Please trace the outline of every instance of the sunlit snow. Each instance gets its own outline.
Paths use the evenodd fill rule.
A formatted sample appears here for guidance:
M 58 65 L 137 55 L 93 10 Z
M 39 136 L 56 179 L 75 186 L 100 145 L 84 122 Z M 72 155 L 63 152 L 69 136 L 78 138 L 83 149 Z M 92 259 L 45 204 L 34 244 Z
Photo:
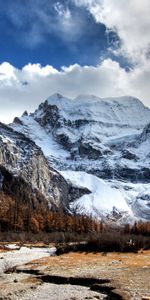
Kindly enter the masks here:
M 61 172 L 61 173 L 66 179 L 71 181 L 74 185 L 88 188 L 91 192 L 90 194 L 82 196 L 81 198 L 72 203 L 72 207 L 76 208 L 77 206 L 78 211 L 84 211 L 86 214 L 91 215 L 106 215 L 113 212 L 115 209 L 121 212 L 127 212 L 131 213 L 131 211 L 129 207 L 120 190 L 112 188 L 110 185 L 103 180 L 93 175 L 92 175 L 85 172 L 63 171 L 65 172 Z

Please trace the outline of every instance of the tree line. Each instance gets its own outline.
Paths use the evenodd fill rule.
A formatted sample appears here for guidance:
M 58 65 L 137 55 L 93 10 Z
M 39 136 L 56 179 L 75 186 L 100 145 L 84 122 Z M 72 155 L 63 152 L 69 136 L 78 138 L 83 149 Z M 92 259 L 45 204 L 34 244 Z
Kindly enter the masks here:
M 0 231 L 23 231 L 35 233 L 44 232 L 71 232 L 79 234 L 85 233 L 104 233 L 112 231 L 112 227 L 112 226 L 84 215 L 70 214 L 65 213 L 63 210 L 55 211 L 49 211 L 47 207 L 43 203 L 38 202 L 34 203 L 33 200 L 28 202 L 21 202 L 3 192 L 0 192 Z M 133 225 L 127 224 L 123 227 L 113 229 L 116 231 L 120 231 L 124 234 L 144 235 L 146 236 L 150 235 L 150 222 L 135 222 Z

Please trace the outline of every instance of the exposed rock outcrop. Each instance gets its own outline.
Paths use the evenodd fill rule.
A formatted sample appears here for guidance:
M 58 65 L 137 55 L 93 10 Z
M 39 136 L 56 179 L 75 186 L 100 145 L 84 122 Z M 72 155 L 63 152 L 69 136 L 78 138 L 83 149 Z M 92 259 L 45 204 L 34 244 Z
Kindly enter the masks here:
M 32 187 L 32 192 L 39 191 L 47 201 L 49 208 L 62 208 L 66 209 L 68 206 L 68 185 L 64 178 L 56 171 L 51 167 L 46 159 L 43 154 L 40 148 L 37 147 L 35 143 L 21 133 L 16 132 L 12 129 L 5 125 L 1 123 L 0 126 L 0 166 L 2 166 L 11 173 L 14 177 L 18 176 L 24 180 L 28 184 Z M 13 180 L 10 180 L 10 185 L 13 185 Z

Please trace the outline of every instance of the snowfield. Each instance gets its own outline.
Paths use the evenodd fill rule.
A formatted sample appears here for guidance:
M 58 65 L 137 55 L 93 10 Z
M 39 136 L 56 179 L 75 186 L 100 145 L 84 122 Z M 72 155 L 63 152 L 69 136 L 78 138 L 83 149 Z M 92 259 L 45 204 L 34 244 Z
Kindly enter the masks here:
M 76 209 L 77 209 L 78 212 L 83 213 L 83 212 L 90 216 L 95 217 L 105 217 L 113 212 L 119 212 L 123 213 L 125 212 L 131 215 L 133 215 L 132 214 L 131 210 L 124 197 L 120 190 L 113 188 L 107 183 L 103 180 L 93 175 L 92 175 L 85 172 L 63 171 L 65 172 L 61 172 L 61 173 L 65 178 L 73 183 L 73 185 L 88 188 L 91 192 L 90 194 L 82 196 L 81 198 L 75 201 L 71 204 L 71 208 Z

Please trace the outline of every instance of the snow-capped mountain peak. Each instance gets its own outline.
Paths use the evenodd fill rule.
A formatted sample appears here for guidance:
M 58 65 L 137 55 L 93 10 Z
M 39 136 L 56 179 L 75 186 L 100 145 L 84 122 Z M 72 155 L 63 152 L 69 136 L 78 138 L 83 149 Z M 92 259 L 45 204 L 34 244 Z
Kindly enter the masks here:
M 138 184 L 148 184 L 150 181 L 150 155 L 149 151 L 150 147 L 149 131 L 150 115 L 150 109 L 144 106 L 141 101 L 135 98 L 127 96 L 116 98 L 101 98 L 89 95 L 81 95 L 74 99 L 70 99 L 58 94 L 54 94 L 47 99 L 44 103 L 40 104 L 37 110 L 33 113 L 29 115 L 24 115 L 15 121 L 11 126 L 16 130 L 22 132 L 33 140 L 43 151 L 49 160 L 57 170 L 66 171 L 81 171 L 89 173 L 100 178 L 113 188 L 115 181 L 115 186 L 121 193 L 129 208 L 134 216 L 144 218 L 140 208 L 138 208 L 139 199 L 138 190 Z M 149 216 L 149 212 L 147 204 L 143 204 L 146 208 L 144 210 L 146 220 Z M 132 193 L 127 191 L 137 191 Z

